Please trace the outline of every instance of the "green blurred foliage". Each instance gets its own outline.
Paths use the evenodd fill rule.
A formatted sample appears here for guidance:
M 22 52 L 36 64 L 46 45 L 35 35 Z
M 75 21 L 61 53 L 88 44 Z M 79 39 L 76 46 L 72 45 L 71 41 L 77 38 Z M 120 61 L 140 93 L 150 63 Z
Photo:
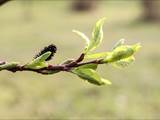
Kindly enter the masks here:
M 1 46 L 0 53 L 1 58 L 10 61 L 19 61 L 23 63 L 30 61 L 38 49 L 51 43 L 57 44 L 58 50 L 52 62 L 54 64 L 59 63 L 68 58 L 77 57 L 83 50 L 84 42 L 70 31 L 73 29 L 78 29 L 90 35 L 92 27 L 97 20 L 102 17 L 106 17 L 106 23 L 104 27 L 104 39 L 97 52 L 110 50 L 117 40 L 124 37 L 128 43 L 132 43 L 141 42 L 143 47 L 140 52 L 136 55 L 136 62 L 128 68 L 122 70 L 112 68 L 112 66 L 103 66 L 97 69 L 103 76 L 109 78 L 114 83 L 110 86 L 99 87 L 89 84 L 87 84 L 75 76 L 67 73 L 63 73 L 46 76 L 30 72 L 18 72 L 15 74 L 5 71 L 0 72 L 0 119 L 9 118 L 59 118 L 107 118 L 119 118 L 126 119 L 132 118 L 136 119 L 143 118 L 148 118 L 153 119 L 160 118 L 160 97 L 159 93 L 160 87 L 160 78 L 159 74 L 160 66 L 160 51 L 159 47 L 160 43 L 159 39 L 160 25 L 156 23 L 142 23 L 137 20 L 142 15 L 142 8 L 139 1 L 102 1 L 98 9 L 95 11 L 87 13 L 79 13 L 71 12 L 69 8 L 71 2 L 67 1 L 34 1 L 25 5 L 18 1 L 12 1 L 0 7 L 0 42 Z M 26 19 L 24 14 L 28 8 L 30 19 Z

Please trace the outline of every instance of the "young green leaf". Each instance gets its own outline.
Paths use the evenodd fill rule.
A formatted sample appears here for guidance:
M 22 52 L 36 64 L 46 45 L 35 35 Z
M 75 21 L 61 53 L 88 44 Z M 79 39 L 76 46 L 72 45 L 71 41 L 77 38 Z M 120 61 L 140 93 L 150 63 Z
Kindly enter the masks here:
M 125 39 L 120 39 L 114 46 L 112 49 L 113 50 L 118 47 L 122 45 L 124 45 Z
M 96 71 L 92 69 L 76 69 L 72 70 L 73 73 L 77 75 L 81 78 L 88 81 L 89 82 L 96 85 L 100 85 L 111 84 L 111 82 L 100 77 Z
M 77 30 L 73 30 L 73 32 L 80 36 L 80 37 L 86 41 L 85 51 L 88 49 L 90 42 L 89 38 L 83 33 Z
M 141 45 L 140 47 L 140 44 L 136 44 L 131 46 L 129 45 L 123 45 L 116 48 L 112 51 L 110 55 L 105 58 L 107 59 L 104 59 L 104 62 L 108 63 L 109 62 L 115 62 L 120 60 L 123 59 L 127 58 L 131 56 L 140 49 Z
M 32 63 L 34 64 L 30 63 L 27 64 L 23 67 L 25 68 L 36 69 L 40 69 L 44 68 L 48 66 L 48 63 L 44 62 L 39 62 L 41 63 L 35 63 L 37 64 Z
M 33 61 L 36 65 L 36 63 L 47 61 L 46 60 L 51 54 L 51 52 L 49 51 L 45 53 L 33 60 Z
M 103 52 L 101 53 L 91 54 L 87 54 L 85 57 L 85 59 L 94 59 L 101 58 L 105 58 L 110 55 L 111 55 L 111 52 Z M 125 40 L 124 39 L 120 39 L 115 45 L 112 49 L 113 50 L 117 48 L 118 47 L 123 45 Z
M 141 47 L 142 47 L 140 43 L 136 43 L 138 44 L 132 45 L 132 47 L 134 51 L 134 52 L 138 52 Z
M 94 28 L 92 33 L 92 37 L 90 43 L 88 47 L 88 49 L 86 49 L 85 53 L 87 53 L 91 51 L 92 51 L 99 46 L 102 41 L 103 37 L 103 29 L 102 29 L 105 19 L 106 18 L 103 18 L 98 21 L 97 22 Z
M 119 68 L 123 68 L 127 67 L 132 63 L 136 60 L 135 59 L 134 56 L 133 56 L 126 58 L 113 63 L 111 64 L 114 66 Z
M 48 66 L 48 62 L 47 64 L 45 60 L 51 55 L 51 52 L 47 52 L 43 54 L 32 61 L 24 66 L 25 68 L 36 69 L 40 69 Z

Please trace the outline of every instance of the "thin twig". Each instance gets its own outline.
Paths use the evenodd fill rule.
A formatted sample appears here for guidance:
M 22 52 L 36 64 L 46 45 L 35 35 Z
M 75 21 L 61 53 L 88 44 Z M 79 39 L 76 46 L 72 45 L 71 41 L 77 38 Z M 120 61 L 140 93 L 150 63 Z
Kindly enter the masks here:
M 83 61 L 85 55 L 86 54 L 82 53 L 79 58 L 72 62 L 66 65 L 66 67 L 73 67 L 82 61 Z
M 80 60 L 76 59 L 78 60 L 73 64 L 74 63 L 70 64 L 71 63 L 64 65 L 47 65 L 49 66 L 44 68 L 38 69 L 25 68 L 23 64 L 23 67 L 22 65 L 18 65 L 14 67 L 9 69 L 4 69 L 14 73 L 18 71 L 30 71 L 42 74 L 51 74 L 48 72 L 60 71 L 58 72 L 63 71 L 69 72 L 76 67 L 77 67 L 88 64 L 103 64 L 101 59 L 99 60 L 94 60 L 86 62 L 84 62 L 80 63 L 80 61 L 83 59 L 78 59 Z

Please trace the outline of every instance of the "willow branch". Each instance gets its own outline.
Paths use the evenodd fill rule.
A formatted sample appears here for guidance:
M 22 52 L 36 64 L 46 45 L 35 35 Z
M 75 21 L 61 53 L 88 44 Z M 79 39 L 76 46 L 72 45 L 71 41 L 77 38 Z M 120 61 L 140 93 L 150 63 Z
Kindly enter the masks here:
M 5 70 L 6 70 L 14 73 L 18 71 L 30 71 L 42 74 L 52 74 L 49 72 L 59 71 L 57 72 L 64 71 L 69 72 L 73 69 L 80 66 L 88 64 L 103 64 L 101 59 L 99 60 L 94 60 L 86 62 L 82 62 L 84 58 L 84 54 L 81 54 L 79 58 L 72 62 L 67 64 L 52 65 L 50 64 L 46 67 L 45 68 L 37 69 L 25 68 L 25 65 L 18 65 L 14 67 L 10 68 L 2 69 Z M 0 65 L 7 63 L 5 62 L 0 62 Z M 1 69 L 0 71 L 2 71 Z

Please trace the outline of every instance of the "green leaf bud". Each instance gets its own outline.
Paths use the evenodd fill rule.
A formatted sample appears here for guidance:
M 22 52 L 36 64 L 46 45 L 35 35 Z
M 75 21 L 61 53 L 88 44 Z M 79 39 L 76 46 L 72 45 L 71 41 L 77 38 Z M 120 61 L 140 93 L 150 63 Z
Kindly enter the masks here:
M 120 46 L 114 49 L 108 57 L 105 57 L 107 58 L 103 61 L 107 63 L 109 62 L 112 62 L 119 61 L 119 60 L 127 58 L 131 56 L 136 52 L 138 51 L 141 46 L 138 44 L 136 44 L 132 46 L 126 45 Z
M 88 81 L 90 83 L 97 85 L 102 85 L 109 84 L 110 86 L 111 82 L 110 81 L 105 79 L 101 78 L 97 72 L 95 70 L 91 69 L 75 69 L 71 71 L 73 72 L 72 73 L 76 74 L 78 76 L 83 79 Z
M 48 59 L 48 58 L 52 53 L 49 51 L 45 53 L 35 59 L 29 63 L 24 66 L 25 68 L 36 69 L 40 69 L 48 66 L 48 62 L 47 64 L 46 59 Z

